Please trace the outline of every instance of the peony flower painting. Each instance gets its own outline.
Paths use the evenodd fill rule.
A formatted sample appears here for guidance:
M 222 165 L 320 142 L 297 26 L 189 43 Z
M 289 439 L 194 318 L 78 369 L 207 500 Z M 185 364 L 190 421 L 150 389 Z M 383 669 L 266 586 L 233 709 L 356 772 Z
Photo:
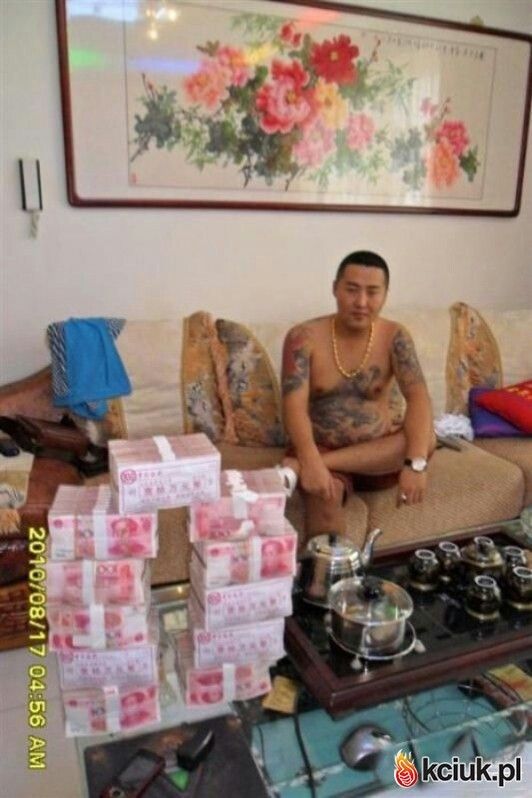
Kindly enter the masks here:
M 180 71 L 161 77 L 160 70 L 148 68 L 127 77 L 136 90 L 130 89 L 130 122 L 129 155 L 130 181 L 136 185 L 179 185 L 184 176 L 196 173 L 200 186 L 255 192 L 275 191 L 290 198 L 304 192 L 330 197 L 390 195 L 399 202 L 418 197 L 480 197 L 486 140 L 489 83 L 478 81 L 474 103 L 464 99 L 459 80 L 468 68 L 473 77 L 492 68 L 481 58 L 474 60 L 465 48 L 439 50 L 438 40 L 394 36 L 387 32 L 329 24 L 326 15 L 301 14 L 301 18 L 239 12 L 235 10 L 212 10 L 212 22 L 218 15 L 217 35 L 191 42 Z M 184 4 L 183 19 L 189 14 L 190 30 L 202 30 L 193 17 L 194 9 Z M 173 47 L 169 38 L 164 53 L 167 62 Z

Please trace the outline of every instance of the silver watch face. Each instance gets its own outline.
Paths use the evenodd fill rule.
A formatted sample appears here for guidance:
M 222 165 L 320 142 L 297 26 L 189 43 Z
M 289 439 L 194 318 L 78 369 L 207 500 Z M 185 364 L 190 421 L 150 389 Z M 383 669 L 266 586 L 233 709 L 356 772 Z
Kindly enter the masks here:
M 411 463 L 411 469 L 417 472 L 422 472 L 426 469 L 427 465 L 427 459 L 420 457 L 415 457 L 417 458 L 412 458 Z

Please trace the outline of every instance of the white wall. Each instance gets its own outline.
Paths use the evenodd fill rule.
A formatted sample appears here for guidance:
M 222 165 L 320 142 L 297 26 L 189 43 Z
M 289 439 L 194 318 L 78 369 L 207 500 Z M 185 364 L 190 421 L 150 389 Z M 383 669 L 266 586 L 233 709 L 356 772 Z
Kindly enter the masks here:
M 0 0 L 2 69 L 1 203 L 2 235 L 0 273 L 0 384 L 26 375 L 49 362 L 43 334 L 47 323 L 71 316 L 110 315 L 140 318 L 182 316 L 201 308 L 237 320 L 291 320 L 325 312 L 330 308 L 329 288 L 338 260 L 354 248 L 374 248 L 389 260 L 392 272 L 391 305 L 420 304 L 444 306 L 459 298 L 480 306 L 519 307 L 532 305 L 532 278 L 530 274 L 532 187 L 532 145 L 530 141 L 521 214 L 516 219 L 417 215 L 280 212 L 70 208 L 66 198 L 54 7 L 53 0 Z M 489 26 L 532 32 L 531 0 L 366 0 L 365 5 L 467 22 L 478 13 Z M 37 241 L 29 237 L 29 216 L 20 211 L 17 159 L 24 156 L 40 158 L 45 208 Z

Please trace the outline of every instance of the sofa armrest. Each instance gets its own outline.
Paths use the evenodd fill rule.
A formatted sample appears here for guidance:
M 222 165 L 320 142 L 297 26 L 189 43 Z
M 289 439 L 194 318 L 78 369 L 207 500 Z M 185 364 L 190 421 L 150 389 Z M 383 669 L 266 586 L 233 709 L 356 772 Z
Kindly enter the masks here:
M 0 387 L 0 415 L 13 416 L 17 414 L 54 421 L 60 420 L 62 413 L 61 409 L 53 407 L 52 393 L 51 368 L 47 367 L 23 379 Z

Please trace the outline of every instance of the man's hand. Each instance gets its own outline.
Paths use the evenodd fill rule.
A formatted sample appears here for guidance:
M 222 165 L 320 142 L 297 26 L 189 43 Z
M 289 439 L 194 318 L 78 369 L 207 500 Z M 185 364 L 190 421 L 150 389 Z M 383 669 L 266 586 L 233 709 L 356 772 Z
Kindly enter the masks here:
M 308 460 L 300 461 L 300 481 L 301 485 L 305 491 L 329 501 L 333 500 L 335 496 L 335 490 L 333 478 L 330 472 L 319 457 Z
M 398 484 L 397 503 L 398 507 L 404 504 L 411 505 L 419 503 L 423 501 L 427 483 L 427 472 L 417 472 L 408 467 L 406 467 L 401 470 Z

